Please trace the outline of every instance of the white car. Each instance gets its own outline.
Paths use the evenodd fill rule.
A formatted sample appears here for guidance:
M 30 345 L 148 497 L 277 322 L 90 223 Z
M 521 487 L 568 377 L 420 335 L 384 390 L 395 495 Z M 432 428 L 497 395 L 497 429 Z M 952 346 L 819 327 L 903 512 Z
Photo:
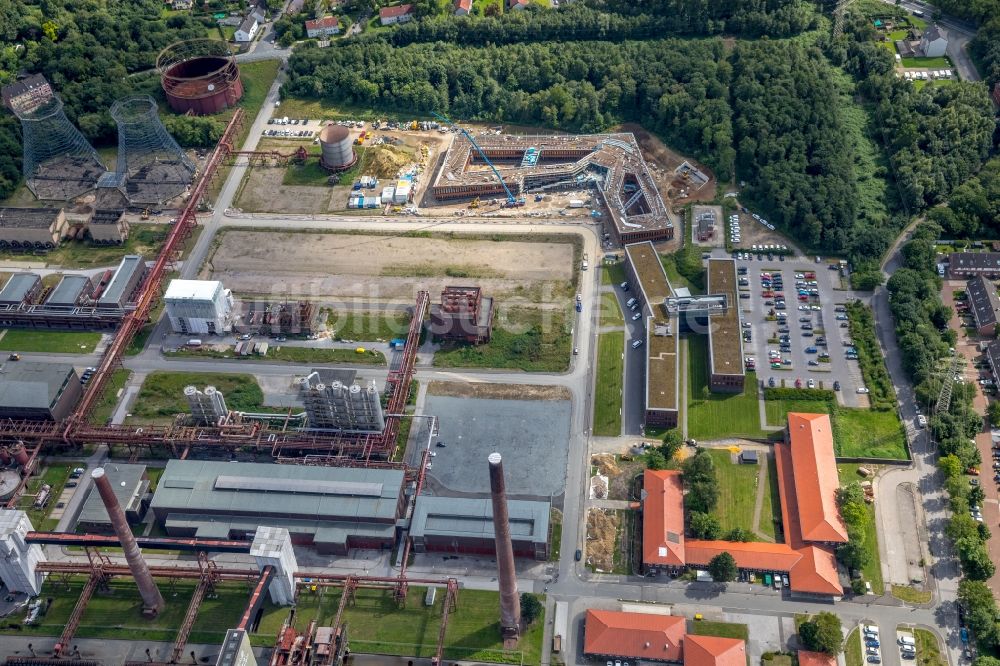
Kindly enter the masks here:
M 861 394 L 866 394 L 870 393 L 870 390 L 866 387 L 860 387 L 856 389 L 856 393 Z
M 815 388 L 815 382 L 812 378 L 807 381 L 807 387 L 811 389 Z
M 918 427 L 923 428 L 927 427 L 927 419 L 923 414 L 918 414 L 916 418 Z

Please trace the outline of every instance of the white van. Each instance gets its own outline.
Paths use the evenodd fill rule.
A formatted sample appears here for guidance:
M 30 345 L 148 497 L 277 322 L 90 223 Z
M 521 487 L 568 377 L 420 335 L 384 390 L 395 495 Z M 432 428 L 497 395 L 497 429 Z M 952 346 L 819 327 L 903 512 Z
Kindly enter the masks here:
M 915 647 L 915 642 L 914 638 L 910 635 L 904 635 L 899 637 L 897 641 L 900 646 L 906 646 Z

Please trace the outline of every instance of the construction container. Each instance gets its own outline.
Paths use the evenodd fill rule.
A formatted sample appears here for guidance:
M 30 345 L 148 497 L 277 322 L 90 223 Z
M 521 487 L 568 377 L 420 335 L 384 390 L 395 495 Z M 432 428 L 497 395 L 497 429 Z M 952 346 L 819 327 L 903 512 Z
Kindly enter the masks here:
M 573 199 L 569 201 L 568 206 L 570 208 L 582 208 L 586 206 L 585 201 L 577 199 Z

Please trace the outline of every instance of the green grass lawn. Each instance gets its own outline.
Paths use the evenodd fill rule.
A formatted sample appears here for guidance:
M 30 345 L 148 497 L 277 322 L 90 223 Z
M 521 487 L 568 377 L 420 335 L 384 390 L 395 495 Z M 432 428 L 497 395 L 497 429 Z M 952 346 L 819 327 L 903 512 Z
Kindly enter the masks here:
M 153 619 L 142 618 L 141 603 L 134 581 L 126 578 L 111 579 L 108 592 L 98 592 L 93 595 L 84 612 L 76 636 L 86 638 L 114 638 L 130 640 L 173 640 L 186 611 L 196 583 L 190 581 L 173 581 L 157 579 L 158 585 L 166 603 L 159 615 Z M 225 582 L 218 587 L 218 599 L 204 599 L 190 641 L 196 643 L 220 643 L 226 631 L 238 622 L 249 596 L 246 585 Z M 0 633 L 25 635 L 58 636 L 64 627 L 84 585 L 85 578 L 77 576 L 65 583 L 51 579 L 45 582 L 42 593 L 43 597 L 52 598 L 52 604 L 36 626 L 23 626 L 17 631 L 8 625 L 19 623 L 23 618 L 21 614 L 0 621 Z
M 439 588 L 433 607 L 424 606 L 425 588 L 410 586 L 408 605 L 402 609 L 397 606 L 388 590 L 359 589 L 356 594 L 356 602 L 346 607 L 344 616 L 349 628 L 349 638 L 354 651 L 425 658 L 432 656 L 436 646 L 445 594 L 443 588 Z M 542 631 L 545 623 L 544 617 L 537 618 L 520 640 L 520 651 L 503 653 L 499 630 L 499 598 L 497 592 L 463 589 L 458 593 L 457 608 L 449 619 L 445 640 L 445 657 L 450 660 L 460 660 L 534 664 L 540 663 Z M 302 629 L 314 618 L 321 623 L 328 622 L 336 612 L 340 590 L 331 588 L 322 593 L 300 591 L 296 606 L 297 612 L 295 626 Z M 254 638 L 254 643 L 271 645 L 289 609 L 267 607 Z
M 741 639 L 747 642 L 748 638 L 748 627 L 744 624 L 701 620 L 703 621 L 693 621 L 688 623 L 688 632 L 695 635 L 712 636 Z
M 337 339 L 347 339 L 363 341 L 373 341 L 378 339 L 387 340 L 406 337 L 411 319 L 410 312 L 391 311 L 371 312 L 347 311 L 342 313 L 332 312 L 328 315 L 327 323 L 328 327 Z
M 620 326 L 624 324 L 624 320 L 620 306 L 617 297 L 614 293 L 605 292 L 601 294 L 600 307 L 600 326 Z
M 817 400 L 777 399 L 779 400 L 765 400 L 765 410 L 768 425 L 779 426 L 785 426 L 788 412 L 815 413 L 830 413 L 832 405 L 829 401 Z
M 929 603 L 932 597 L 930 590 L 920 590 L 908 585 L 897 585 L 893 584 L 891 588 L 893 596 L 905 602 L 917 604 Z
M 59 331 L 16 329 L 5 329 L 0 338 L 0 350 L 20 352 L 40 352 L 64 354 L 91 354 L 101 338 L 101 333 L 80 331 Z
M 711 393 L 708 388 L 709 369 L 708 364 L 708 345 L 707 336 L 688 336 L 686 340 L 688 353 L 688 395 L 687 416 L 689 437 L 696 439 L 714 439 L 737 436 L 756 437 L 768 437 L 761 429 L 757 393 L 757 381 L 755 373 L 747 372 L 744 392 L 739 394 L 721 394 Z
M 754 531 L 753 518 L 757 487 L 759 465 L 745 465 L 732 462 L 732 455 L 729 450 L 719 449 L 709 449 L 714 462 L 719 486 L 719 502 L 713 513 L 719 521 L 724 533 L 738 527 L 750 532 Z M 765 508 L 771 508 L 769 503 Z
M 934 68 L 936 69 L 951 68 L 952 64 L 949 58 L 945 56 L 939 57 L 902 57 L 902 66 L 905 68 Z
M 92 424 L 104 425 L 112 415 L 115 407 L 118 402 L 118 394 L 125 386 L 131 373 L 128 369 L 118 368 L 112 372 L 111 376 L 105 386 L 100 397 L 94 405 L 89 420 Z
M 940 646 L 936 637 L 931 631 L 925 629 L 915 628 L 914 633 L 917 655 L 917 663 L 921 666 L 947 666 L 948 660 L 943 657 L 940 650 Z
M 864 666 L 865 663 L 863 659 L 860 635 L 860 628 L 856 628 L 850 632 L 845 642 L 844 655 L 847 666 Z
M 496 317 L 491 342 L 480 345 L 463 344 L 447 342 L 434 355 L 433 363 L 434 367 L 455 368 L 467 367 L 472 368 L 518 369 L 530 372 L 561 372 L 568 368 L 571 353 L 572 339 L 569 321 L 566 313 L 559 311 L 546 311 L 530 308 L 511 308 Z
M 594 413 L 593 434 L 600 436 L 620 436 L 622 420 L 621 416 L 624 361 L 624 331 L 600 334 L 598 340 L 598 356 L 596 382 L 594 397 Z
M 19 500 L 18 508 L 25 510 L 35 529 L 44 531 L 54 529 L 58 521 L 47 518 L 55 505 L 75 464 L 46 464 L 41 470 L 41 474 L 36 474 L 28 481 L 25 493 Z M 51 485 L 51 493 L 49 503 L 43 508 L 36 510 L 33 506 L 34 499 L 33 495 L 45 484 Z
M 868 519 L 864 532 L 864 542 L 865 548 L 869 555 L 867 564 L 862 569 L 863 578 L 871 583 L 874 595 L 882 595 L 885 590 L 880 561 L 880 556 L 878 546 L 875 510 L 873 504 L 866 504 Z M 863 477 L 857 474 L 857 469 L 863 465 L 852 463 L 842 463 L 837 465 L 840 485 L 844 486 L 857 481 L 862 481 Z
M 876 411 L 861 409 L 837 408 L 833 421 L 837 457 L 865 457 L 895 459 L 908 459 L 905 435 L 896 411 Z
M 920 90 L 926 86 L 948 86 L 955 85 L 958 81 L 955 79 L 941 79 L 933 81 L 918 80 L 912 81 L 916 90 Z
M 782 540 L 782 531 L 779 527 L 782 518 L 776 466 L 773 456 L 767 456 L 768 472 L 768 484 L 765 486 L 760 521 L 758 528 L 760 532 L 773 538 L 777 542 Z
M 601 285 L 618 285 L 627 280 L 624 265 L 621 261 L 610 264 L 605 263 L 601 267 Z
M 232 347 L 223 351 L 210 348 L 189 349 L 184 348 L 164 354 L 170 356 L 232 359 L 249 361 L 266 359 L 294 363 L 308 363 L 380 365 L 386 365 L 386 359 L 382 353 L 374 350 L 366 350 L 360 354 L 356 349 L 303 347 L 293 346 L 269 346 L 266 357 L 253 354 L 236 356 Z
M 188 404 L 183 392 L 184 386 L 193 385 L 203 390 L 208 385 L 214 386 L 223 393 L 228 408 L 232 410 L 245 411 L 268 411 L 263 408 L 263 393 L 253 376 L 248 374 L 197 373 L 158 371 L 149 374 L 143 384 L 132 408 L 132 418 L 137 421 L 150 419 L 172 421 L 175 414 L 188 412 Z
M 310 158 L 301 164 L 290 164 L 285 170 L 282 180 L 282 185 L 303 186 L 329 187 L 329 179 L 331 175 L 330 171 L 326 170 L 314 156 L 310 155 Z

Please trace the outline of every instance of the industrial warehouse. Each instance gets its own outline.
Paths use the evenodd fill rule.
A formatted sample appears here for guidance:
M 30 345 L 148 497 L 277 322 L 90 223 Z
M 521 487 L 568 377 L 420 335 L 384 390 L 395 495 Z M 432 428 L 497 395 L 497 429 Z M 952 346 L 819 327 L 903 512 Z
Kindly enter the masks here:
M 96 283 L 86 275 L 66 274 L 53 290 L 44 290 L 40 275 L 28 272 L 14 273 L 0 290 L 0 326 L 46 329 L 107 330 L 116 328 L 130 310 L 147 271 L 145 259 L 139 255 L 126 255 L 116 269 L 106 271 Z
M 396 521 L 402 517 L 405 505 L 403 491 L 404 473 L 400 470 L 279 466 L 265 464 L 170 460 L 149 506 L 168 535 L 207 538 L 240 539 L 253 534 L 258 525 L 271 525 L 289 530 L 294 543 L 314 546 L 320 552 L 344 555 L 352 548 L 390 548 L 396 539 Z
M 560 136 L 531 136 L 511 135 L 481 137 L 476 147 L 464 133 L 455 137 L 433 179 L 430 192 L 437 201 L 504 196 L 508 191 L 517 196 L 526 193 L 539 193 L 553 190 L 592 187 L 610 212 L 617 241 L 623 243 L 669 240 L 674 236 L 674 224 L 632 134 L 615 134 Z
M 735 262 L 730 259 L 708 259 L 707 276 L 708 295 L 692 297 L 686 290 L 676 290 L 671 286 L 652 242 L 643 242 L 625 246 L 626 271 L 631 283 L 638 286 L 634 304 L 642 310 L 646 323 L 645 339 L 646 351 L 645 421 L 647 425 L 661 427 L 676 427 L 678 422 L 678 397 L 680 393 L 678 364 L 679 333 L 707 334 L 709 345 L 709 390 L 720 393 L 738 393 L 744 390 L 743 338 L 740 331 Z

